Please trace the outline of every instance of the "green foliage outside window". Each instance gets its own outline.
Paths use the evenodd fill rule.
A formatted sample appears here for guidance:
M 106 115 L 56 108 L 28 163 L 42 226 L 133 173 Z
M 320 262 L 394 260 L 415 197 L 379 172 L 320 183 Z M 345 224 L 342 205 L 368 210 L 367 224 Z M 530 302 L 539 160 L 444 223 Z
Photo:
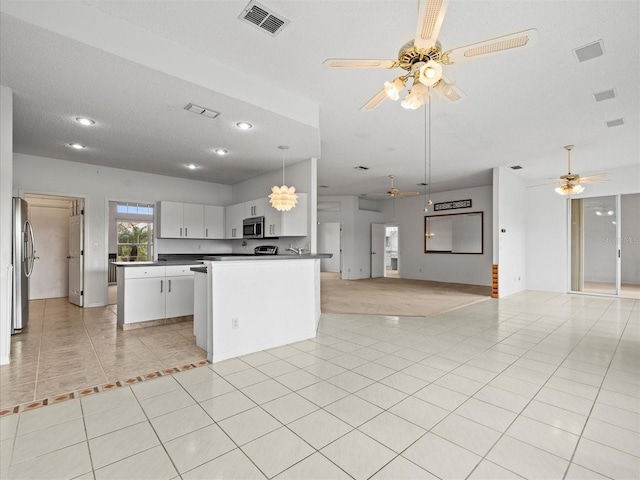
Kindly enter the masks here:
M 128 261 L 133 262 L 148 261 L 153 258 L 153 243 L 152 224 L 145 222 L 132 222 L 118 221 L 118 261 Z

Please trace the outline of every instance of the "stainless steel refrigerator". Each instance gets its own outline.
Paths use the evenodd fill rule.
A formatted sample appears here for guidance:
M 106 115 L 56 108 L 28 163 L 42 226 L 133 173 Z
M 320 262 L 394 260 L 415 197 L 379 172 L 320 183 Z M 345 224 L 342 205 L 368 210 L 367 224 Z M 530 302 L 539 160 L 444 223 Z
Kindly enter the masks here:
M 32 226 L 28 218 L 28 205 L 26 201 L 20 198 L 13 198 L 13 238 L 12 243 L 13 265 L 12 323 L 12 334 L 21 332 L 27 325 L 29 317 L 29 278 L 33 271 L 35 259 L 35 246 Z

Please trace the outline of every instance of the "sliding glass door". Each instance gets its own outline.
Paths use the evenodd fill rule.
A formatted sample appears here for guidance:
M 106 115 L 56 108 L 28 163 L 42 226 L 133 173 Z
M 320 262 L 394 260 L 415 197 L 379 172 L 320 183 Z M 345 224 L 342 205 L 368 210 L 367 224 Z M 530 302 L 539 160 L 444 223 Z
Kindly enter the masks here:
M 571 199 L 571 291 L 576 292 L 616 295 L 620 294 L 620 253 L 619 196 L 607 196 L 581 199 Z

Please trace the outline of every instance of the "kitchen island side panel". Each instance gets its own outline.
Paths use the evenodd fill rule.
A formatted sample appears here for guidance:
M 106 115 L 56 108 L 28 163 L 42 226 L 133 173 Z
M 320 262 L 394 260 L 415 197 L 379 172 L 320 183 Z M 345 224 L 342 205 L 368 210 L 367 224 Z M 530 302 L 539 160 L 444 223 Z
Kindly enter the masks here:
M 320 308 L 319 301 L 319 279 L 316 273 L 319 259 L 297 259 L 291 260 L 206 262 L 211 280 L 209 289 L 211 333 L 213 352 L 208 352 L 208 357 L 214 362 L 315 337 Z

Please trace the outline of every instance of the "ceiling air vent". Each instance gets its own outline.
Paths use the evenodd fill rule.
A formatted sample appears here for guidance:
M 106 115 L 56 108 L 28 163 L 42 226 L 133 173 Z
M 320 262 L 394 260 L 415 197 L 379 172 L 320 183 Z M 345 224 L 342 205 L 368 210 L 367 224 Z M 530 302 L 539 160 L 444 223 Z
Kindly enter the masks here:
M 579 48 L 573 50 L 579 62 L 583 62 L 604 55 L 604 48 L 602 40 L 597 41 Z
M 607 127 L 612 128 L 610 127 L 615 127 L 624 125 L 624 119 L 622 118 L 618 118 L 620 119 L 617 119 L 609 121 L 606 122 Z
M 191 103 L 188 103 L 184 108 L 189 111 L 207 117 L 212 118 L 216 118 L 220 113 L 210 109 L 203 107 L 198 106 Z
M 255 1 L 251 1 L 245 8 L 239 16 L 238 18 L 244 22 L 252 25 L 268 33 L 273 36 L 276 36 L 290 21 L 287 19 Z
M 605 100 L 612 99 L 616 97 L 616 93 L 614 89 L 609 89 L 611 90 L 608 90 L 596 93 L 593 96 L 596 102 L 600 102 Z

